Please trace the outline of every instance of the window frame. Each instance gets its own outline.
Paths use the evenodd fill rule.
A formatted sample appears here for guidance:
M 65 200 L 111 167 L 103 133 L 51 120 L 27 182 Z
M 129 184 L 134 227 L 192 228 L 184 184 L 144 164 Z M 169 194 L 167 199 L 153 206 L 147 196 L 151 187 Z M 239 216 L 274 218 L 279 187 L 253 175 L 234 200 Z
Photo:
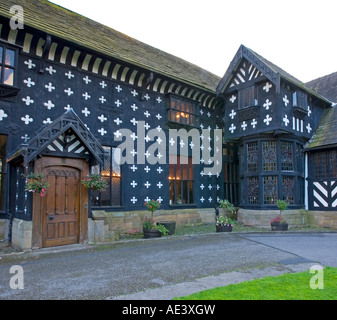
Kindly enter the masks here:
M 166 113 L 167 115 L 167 121 L 173 123 L 185 126 L 195 127 L 199 127 L 200 114 L 199 113 L 200 108 L 198 104 L 192 100 L 184 99 L 178 96 L 174 95 L 170 95 Z M 184 110 L 188 108 L 192 108 L 192 110 Z M 179 118 L 179 121 L 175 120 Z M 180 119 L 186 119 L 183 121 Z
M 4 140 L 5 138 L 4 147 L 4 154 L 2 158 L 0 170 L 0 212 L 4 212 L 6 209 L 6 186 L 7 168 L 6 164 L 7 150 L 7 144 L 8 136 L 6 135 L 0 134 L 1 142 L 3 138 Z
M 255 107 L 258 106 L 258 86 L 254 85 L 239 90 L 238 95 L 239 99 L 238 100 L 238 109 L 240 110 L 247 109 L 251 107 Z
M 115 171 L 114 168 L 113 161 L 115 153 L 118 148 L 110 146 L 102 146 L 109 154 L 107 158 L 110 163 L 106 166 L 108 169 L 100 167 L 102 165 L 97 165 L 91 168 L 91 173 L 101 173 L 102 177 L 108 180 L 107 186 L 106 190 L 101 192 L 97 191 L 91 191 L 91 200 L 92 208 L 120 208 L 122 205 L 122 166 L 117 163 L 114 164 L 118 165 L 118 170 L 120 171 Z M 114 180 L 118 181 L 117 188 L 119 188 L 119 204 L 114 204 L 113 195 L 113 191 L 115 190 L 114 185 Z M 109 204 L 103 204 L 104 199 L 102 198 L 105 196 L 104 191 L 108 195 L 109 199 Z M 98 204 L 96 202 L 97 200 Z
M 193 168 L 192 161 L 192 157 L 188 156 L 187 159 L 187 164 L 180 162 L 181 156 L 177 155 L 177 163 L 169 163 L 169 178 L 168 176 L 169 184 L 169 202 L 170 206 L 184 206 L 195 205 L 195 184 Z M 185 204 L 184 199 L 185 195 L 184 190 L 187 192 Z M 178 195 L 181 195 L 180 200 L 178 200 Z M 184 188 L 184 184 L 186 184 L 186 188 Z M 183 173 L 186 172 L 186 175 Z
M 2 52 L 0 52 L 0 85 L 6 87 L 14 88 L 16 85 L 17 81 L 17 76 L 18 56 L 17 49 L 12 46 L 6 44 L 2 42 L 0 42 L 0 49 L 2 49 Z M 4 82 L 5 70 L 6 68 L 12 70 L 13 72 L 13 82 L 10 84 Z M 13 51 L 13 56 L 14 60 L 13 65 L 6 64 L 5 61 L 6 51 L 8 50 Z
M 241 171 L 240 178 L 242 186 L 240 189 L 243 194 L 240 196 L 243 206 L 248 208 L 252 207 L 269 208 L 274 208 L 276 204 L 277 199 L 287 200 L 293 208 L 302 208 L 304 205 L 303 191 L 302 193 L 299 187 L 303 184 L 304 178 L 304 168 L 302 162 L 303 158 L 298 140 L 294 140 L 281 138 L 275 139 L 258 138 L 256 139 L 247 139 L 242 145 L 240 161 L 244 162 L 240 164 Z M 271 158 L 276 159 L 276 163 L 265 167 L 262 158 L 263 152 L 267 152 L 267 150 L 263 151 L 263 145 L 268 146 L 265 142 L 271 142 L 276 144 L 276 151 L 273 145 L 273 154 Z M 251 171 L 248 165 L 251 157 L 255 158 L 257 153 L 260 160 L 256 171 Z M 268 191 L 268 184 L 275 187 L 275 192 Z M 292 166 L 288 166 L 291 156 Z M 282 156 L 282 151 L 287 153 Z M 251 150 L 252 155 L 248 155 Z M 255 150 L 258 145 L 258 151 Z M 270 158 L 268 155 L 267 160 Z

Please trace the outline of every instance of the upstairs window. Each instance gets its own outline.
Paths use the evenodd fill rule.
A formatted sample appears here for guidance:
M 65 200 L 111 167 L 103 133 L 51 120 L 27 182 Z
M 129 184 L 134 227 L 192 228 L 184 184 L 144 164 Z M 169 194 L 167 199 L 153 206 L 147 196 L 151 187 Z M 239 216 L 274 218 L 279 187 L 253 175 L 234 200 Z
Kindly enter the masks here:
M 240 90 L 239 93 L 239 109 L 243 109 L 258 105 L 258 92 L 257 87 L 253 86 Z
M 15 51 L 2 46 L 0 46 L 0 84 L 2 84 L 10 86 L 14 86 L 14 80 L 15 62 L 16 54 L 15 56 Z
M 293 93 L 293 107 L 296 108 L 302 109 L 306 111 L 307 109 L 308 104 L 307 101 L 308 100 L 307 95 L 305 92 L 298 90 L 294 92 Z
M 175 97 L 171 96 L 170 98 L 170 102 L 168 110 L 168 121 L 174 122 L 179 124 L 193 126 L 197 126 L 199 122 L 199 117 L 198 106 L 192 102 Z

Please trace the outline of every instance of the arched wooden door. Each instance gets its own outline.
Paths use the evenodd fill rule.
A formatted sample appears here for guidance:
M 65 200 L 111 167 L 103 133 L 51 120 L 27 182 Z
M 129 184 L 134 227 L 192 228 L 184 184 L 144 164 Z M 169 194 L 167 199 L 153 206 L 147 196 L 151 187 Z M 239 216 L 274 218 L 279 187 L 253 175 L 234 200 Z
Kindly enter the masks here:
M 88 191 L 82 186 L 81 181 L 82 177 L 88 173 L 88 165 L 85 160 L 50 157 L 43 157 L 37 167 L 40 167 L 49 184 L 46 197 L 40 197 L 38 194 L 39 199 L 34 202 L 33 212 L 36 212 L 33 226 L 40 230 L 40 236 L 37 242 L 39 247 L 48 247 L 73 244 L 82 242 L 87 240 L 88 226 Z

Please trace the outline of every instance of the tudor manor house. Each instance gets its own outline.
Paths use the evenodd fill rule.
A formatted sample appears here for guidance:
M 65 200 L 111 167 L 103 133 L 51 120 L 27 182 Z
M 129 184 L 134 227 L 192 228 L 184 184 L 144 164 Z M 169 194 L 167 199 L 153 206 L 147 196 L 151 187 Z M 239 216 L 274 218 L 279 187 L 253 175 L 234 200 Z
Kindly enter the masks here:
M 156 221 L 175 220 L 178 225 L 201 222 L 214 223 L 215 208 L 220 200 L 227 199 L 238 208 L 238 221 L 246 225 L 270 226 L 270 219 L 278 214 L 277 199 L 287 200 L 289 209 L 283 214 L 291 227 L 309 225 L 337 228 L 337 115 L 334 105 L 337 100 L 337 74 L 326 75 L 307 83 L 302 82 L 251 49 L 241 45 L 221 78 L 193 64 L 143 43 L 80 15 L 44 0 L 7 0 L 0 2 L 0 241 L 7 241 L 17 248 L 24 249 L 65 245 L 75 243 L 113 241 L 121 234 L 142 232 L 142 222 L 147 213 L 143 203 L 153 198 L 162 204 L 155 214 Z M 28 173 L 43 173 L 49 184 L 46 196 L 26 191 Z M 90 173 L 100 173 L 107 183 L 105 191 L 87 191 L 80 181 Z M 130 132 L 125 138 L 133 145 L 131 162 L 118 161 L 124 156 L 119 147 L 123 132 Z M 136 147 L 140 140 L 152 148 L 156 161 L 148 162 Z M 172 143 L 168 140 L 169 131 L 187 130 Z M 207 171 L 220 156 L 220 170 L 212 174 Z M 201 150 L 199 163 L 192 162 L 192 154 L 198 146 Z M 13 27 L 13 16 L 20 14 L 21 7 L 23 20 Z M 197 143 L 187 133 L 194 129 L 200 132 Z M 208 148 L 210 155 L 208 162 L 203 154 Z M 173 143 L 179 147 L 172 151 Z

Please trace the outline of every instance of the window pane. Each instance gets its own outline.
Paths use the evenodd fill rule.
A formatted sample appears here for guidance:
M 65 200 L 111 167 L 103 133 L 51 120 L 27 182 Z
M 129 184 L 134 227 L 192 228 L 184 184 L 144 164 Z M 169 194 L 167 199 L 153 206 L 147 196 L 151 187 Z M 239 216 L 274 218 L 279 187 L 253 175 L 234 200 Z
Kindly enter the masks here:
M 294 198 L 295 188 L 294 181 L 294 177 L 290 177 L 284 176 L 282 179 L 282 194 L 283 200 L 287 201 L 290 204 L 294 204 Z
M 0 135 L 0 210 L 4 210 L 4 199 L 5 189 L 5 179 L 6 161 L 6 145 L 7 137 L 3 135 Z
M 15 61 L 15 52 L 12 50 L 6 49 L 5 59 L 5 63 L 7 66 L 11 66 L 14 67 Z
M 257 177 L 249 177 L 248 180 L 248 204 L 259 204 L 259 178 Z
M 110 177 L 104 177 L 107 183 L 107 188 L 103 191 L 101 193 L 101 205 L 104 206 L 110 206 L 110 195 L 111 185 L 111 181 Z
M 290 142 L 281 141 L 281 170 L 286 171 L 293 171 L 293 144 Z
M 183 181 L 182 185 L 183 185 L 182 195 L 183 197 L 182 202 L 183 204 L 187 204 L 188 202 L 188 183 L 187 181 Z
M 14 82 L 14 69 L 6 68 L 4 70 L 4 78 L 3 82 L 4 84 L 13 86 Z
M 262 154 L 263 170 L 266 171 L 273 171 L 277 170 L 277 159 L 276 146 L 276 142 L 274 141 L 264 141 L 266 142 L 262 142 Z
M 112 148 L 112 171 L 113 175 L 116 174 L 114 175 L 120 176 L 121 171 L 120 171 L 121 153 L 120 149 L 116 148 Z
M 170 106 L 167 111 L 168 111 L 168 120 L 176 122 L 182 124 L 192 125 L 196 126 L 197 125 L 199 121 L 198 116 L 196 113 L 196 109 L 193 103 L 184 100 L 171 97 Z
M 193 190 L 193 181 L 189 181 L 189 203 L 192 204 L 194 203 Z
M 182 178 L 183 180 L 187 180 L 188 178 L 188 165 L 182 165 Z
M 267 176 L 263 177 L 263 196 L 264 204 L 276 204 L 278 197 L 277 177 L 275 176 Z
M 4 48 L 0 47 L 0 63 L 2 63 L 3 59 L 3 49 Z
M 178 204 L 182 204 L 182 198 L 181 185 L 181 181 L 177 181 L 176 184 L 176 199 L 177 197 L 176 203 Z
M 169 193 L 170 205 L 174 204 L 175 202 L 175 181 L 170 181 L 169 184 Z
M 247 168 L 249 172 L 253 172 L 258 170 L 258 142 L 247 143 Z
M 120 195 L 120 181 L 121 181 L 120 177 L 112 177 L 111 180 L 111 205 L 114 206 L 120 206 L 121 202 Z

